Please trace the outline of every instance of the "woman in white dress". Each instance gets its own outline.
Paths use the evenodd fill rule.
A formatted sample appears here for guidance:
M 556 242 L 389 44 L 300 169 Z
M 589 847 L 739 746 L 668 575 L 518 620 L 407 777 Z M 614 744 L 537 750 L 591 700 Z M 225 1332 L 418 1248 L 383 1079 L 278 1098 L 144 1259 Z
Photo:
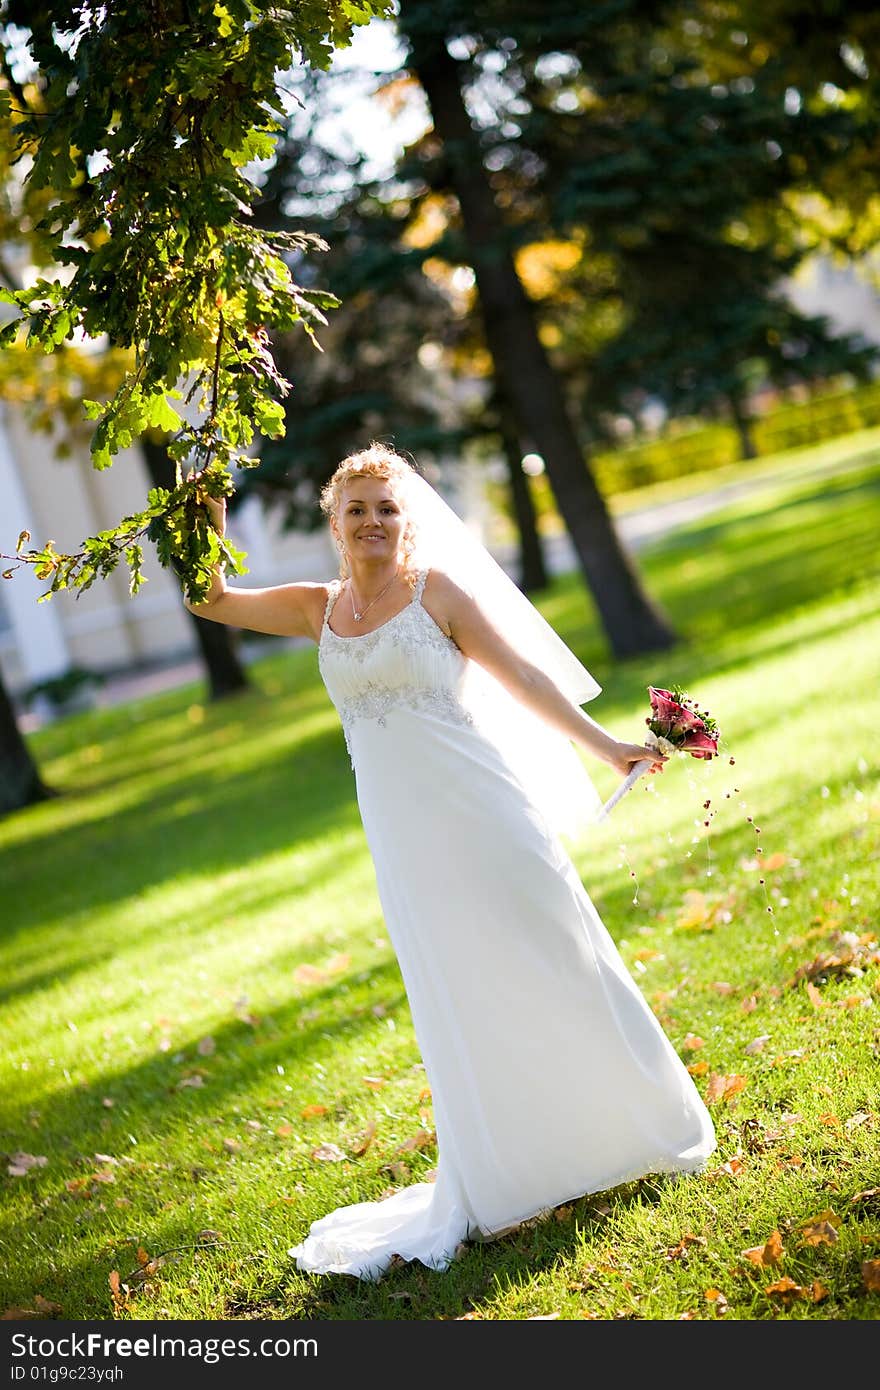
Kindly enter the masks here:
M 541 725 L 614 767 L 623 777 L 643 758 L 662 771 L 663 759 L 641 744 L 621 743 L 594 722 L 501 631 L 488 604 L 455 581 L 445 566 L 415 564 L 418 538 L 406 509 L 411 465 L 385 446 L 373 445 L 341 463 L 321 495 L 345 576 L 327 583 L 295 583 L 263 589 L 229 588 L 218 571 L 205 603 L 185 605 L 200 616 L 256 631 L 313 638 L 326 688 L 341 717 L 386 926 L 400 967 L 433 1102 L 438 1148 L 436 1181 L 415 1183 L 379 1201 L 348 1204 L 316 1221 L 290 1253 L 300 1270 L 379 1279 L 395 1256 L 444 1270 L 464 1240 L 491 1238 L 559 1204 L 651 1173 L 699 1171 L 716 1145 L 712 1122 L 691 1078 L 624 965 L 550 819 L 534 795 L 515 744 L 501 735 L 467 677 L 478 670 Z M 218 530 L 225 526 L 225 504 L 207 500 Z

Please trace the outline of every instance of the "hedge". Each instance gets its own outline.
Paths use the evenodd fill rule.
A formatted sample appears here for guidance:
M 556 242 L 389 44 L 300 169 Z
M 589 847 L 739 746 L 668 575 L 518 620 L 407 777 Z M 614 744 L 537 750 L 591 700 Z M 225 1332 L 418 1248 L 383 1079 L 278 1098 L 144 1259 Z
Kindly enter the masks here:
M 596 452 L 590 462 L 601 492 L 608 497 L 659 481 L 735 463 L 742 458 L 740 439 L 734 427 L 723 424 L 691 424 L 673 421 L 662 437 L 611 451 Z M 752 437 L 759 457 L 810 444 L 861 429 L 880 425 L 880 380 L 865 385 L 816 396 L 804 402 L 783 402 L 752 421 Z

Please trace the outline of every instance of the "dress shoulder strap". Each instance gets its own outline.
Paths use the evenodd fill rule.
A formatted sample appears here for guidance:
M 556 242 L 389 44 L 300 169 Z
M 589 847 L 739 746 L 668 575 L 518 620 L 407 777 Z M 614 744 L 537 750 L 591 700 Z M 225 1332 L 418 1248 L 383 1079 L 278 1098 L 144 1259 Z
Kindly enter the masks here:
M 341 589 L 341 580 L 337 578 L 332 580 L 328 585 L 328 594 L 324 612 L 324 623 L 327 624 L 334 605 Z
M 420 568 L 417 572 L 417 578 L 413 593 L 413 600 L 421 601 L 429 571 L 427 568 Z

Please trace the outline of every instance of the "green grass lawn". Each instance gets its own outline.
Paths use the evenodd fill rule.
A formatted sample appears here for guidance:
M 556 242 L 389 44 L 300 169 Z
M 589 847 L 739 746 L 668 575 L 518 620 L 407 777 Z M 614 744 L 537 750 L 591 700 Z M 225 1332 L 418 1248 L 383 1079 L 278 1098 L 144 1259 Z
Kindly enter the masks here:
M 558 578 L 540 605 L 605 687 L 588 711 L 619 737 L 640 739 L 649 683 L 685 685 L 721 723 L 724 756 L 707 765 L 680 758 L 636 788 L 605 823 L 570 847 L 585 884 L 645 994 L 710 1104 L 720 1143 L 704 1175 L 679 1183 L 653 1178 L 580 1200 L 491 1244 L 470 1246 L 445 1274 L 401 1265 L 374 1286 L 343 1276 L 301 1276 L 285 1253 L 317 1216 L 342 1203 L 375 1197 L 430 1174 L 436 1162 L 431 1104 L 398 969 L 384 928 L 339 723 L 318 678 L 314 647 L 271 653 L 251 666 L 254 691 L 210 707 L 199 684 L 134 704 L 70 717 L 30 737 L 45 776 L 64 795 L 0 822 L 2 897 L 2 1245 L 0 1310 L 73 1319 L 290 1319 L 587 1318 L 872 1319 L 880 1316 L 880 1099 L 880 975 L 876 923 L 880 812 L 875 731 L 878 716 L 880 448 L 845 475 L 798 476 L 691 527 L 639 557 L 646 584 L 672 617 L 682 641 L 666 655 L 614 665 L 578 577 Z M 603 796 L 614 788 L 614 772 L 590 765 Z

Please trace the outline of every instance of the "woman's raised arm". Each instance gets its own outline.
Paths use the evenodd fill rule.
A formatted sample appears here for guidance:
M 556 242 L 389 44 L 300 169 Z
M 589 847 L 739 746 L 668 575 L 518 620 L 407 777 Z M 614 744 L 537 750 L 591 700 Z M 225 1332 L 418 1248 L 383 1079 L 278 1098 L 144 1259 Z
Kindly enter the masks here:
M 184 598 L 184 606 L 197 616 L 236 627 L 273 635 L 309 637 L 318 642 L 327 596 L 326 583 L 305 581 L 263 588 L 229 588 L 220 566 L 215 566 L 211 587 L 204 603 L 193 603 Z M 217 530 L 225 534 L 226 499 L 218 500 L 205 496 L 204 500 Z

